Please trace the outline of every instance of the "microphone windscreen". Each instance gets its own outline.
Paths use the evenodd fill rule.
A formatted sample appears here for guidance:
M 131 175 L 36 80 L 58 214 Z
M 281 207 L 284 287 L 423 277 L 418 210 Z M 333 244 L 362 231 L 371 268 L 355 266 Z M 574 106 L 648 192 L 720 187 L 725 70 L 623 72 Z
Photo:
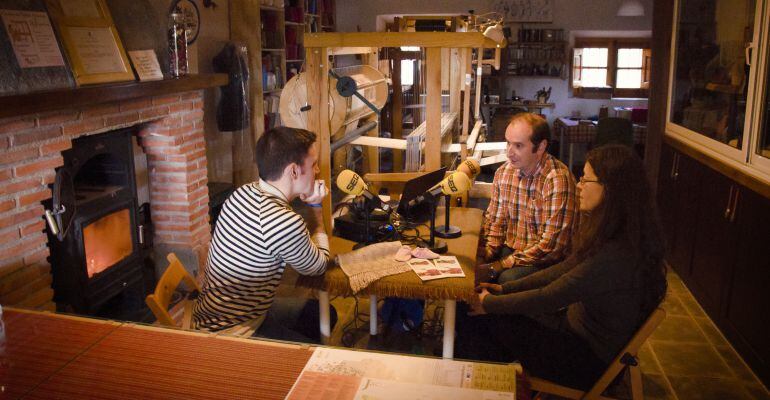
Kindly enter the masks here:
M 469 189 L 472 183 L 469 177 L 465 173 L 461 172 L 455 172 L 448 177 L 442 182 L 441 186 L 443 194 L 448 195 L 454 195 L 458 194 L 463 193 Z
M 463 172 L 471 179 L 475 178 L 480 172 L 480 165 L 479 161 L 474 158 L 467 158 L 457 167 L 457 171 Z
M 360 195 L 367 187 L 362 178 L 352 170 L 347 169 L 340 172 L 336 180 L 336 183 L 339 189 L 346 193 L 351 195 L 356 196 Z

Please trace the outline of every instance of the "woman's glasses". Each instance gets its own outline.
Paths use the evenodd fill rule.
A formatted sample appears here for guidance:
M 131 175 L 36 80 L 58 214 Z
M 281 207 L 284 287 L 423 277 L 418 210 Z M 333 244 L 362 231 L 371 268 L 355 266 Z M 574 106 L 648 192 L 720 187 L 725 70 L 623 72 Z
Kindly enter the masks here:
M 599 183 L 601 182 L 599 180 L 591 179 L 586 179 L 585 177 L 581 177 L 578 182 L 578 183 L 583 184 L 592 182 Z

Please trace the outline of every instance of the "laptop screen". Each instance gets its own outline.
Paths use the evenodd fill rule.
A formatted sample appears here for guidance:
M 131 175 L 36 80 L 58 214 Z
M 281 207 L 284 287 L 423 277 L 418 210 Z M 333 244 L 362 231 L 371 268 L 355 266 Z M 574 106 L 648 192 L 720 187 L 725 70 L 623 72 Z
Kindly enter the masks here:
M 426 221 L 430 216 L 430 205 L 425 203 L 416 205 L 408 208 L 408 202 L 425 192 L 440 182 L 444 179 L 447 168 L 443 167 L 435 171 L 427 173 L 418 177 L 412 179 L 406 182 L 404 188 L 402 195 L 400 199 L 397 211 L 401 216 L 411 221 Z

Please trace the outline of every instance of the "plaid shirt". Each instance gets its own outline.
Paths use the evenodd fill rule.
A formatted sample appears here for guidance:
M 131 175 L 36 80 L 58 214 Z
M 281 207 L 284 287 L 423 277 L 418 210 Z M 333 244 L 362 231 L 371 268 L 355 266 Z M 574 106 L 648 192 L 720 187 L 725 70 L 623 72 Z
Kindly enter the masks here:
M 514 253 L 501 261 L 503 267 L 550 265 L 562 259 L 569 244 L 578 220 L 578 211 L 575 181 L 567 166 L 546 152 L 531 175 L 526 175 L 507 162 L 495 172 L 490 203 L 485 215 L 484 230 L 488 247 L 499 249 L 503 244 L 513 249 Z

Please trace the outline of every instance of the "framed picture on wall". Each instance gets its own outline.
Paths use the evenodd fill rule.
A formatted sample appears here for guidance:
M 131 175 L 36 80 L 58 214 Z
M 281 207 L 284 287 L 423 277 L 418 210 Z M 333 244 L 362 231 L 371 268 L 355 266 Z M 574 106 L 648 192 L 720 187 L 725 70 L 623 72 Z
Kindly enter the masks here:
M 494 0 L 492 6 L 492 11 L 499 13 L 503 16 L 505 22 L 553 22 L 553 0 Z
M 78 85 L 126 81 L 134 81 L 135 77 L 109 11 L 104 0 L 47 0 L 46 4 L 59 33 L 72 67 L 74 76 Z

